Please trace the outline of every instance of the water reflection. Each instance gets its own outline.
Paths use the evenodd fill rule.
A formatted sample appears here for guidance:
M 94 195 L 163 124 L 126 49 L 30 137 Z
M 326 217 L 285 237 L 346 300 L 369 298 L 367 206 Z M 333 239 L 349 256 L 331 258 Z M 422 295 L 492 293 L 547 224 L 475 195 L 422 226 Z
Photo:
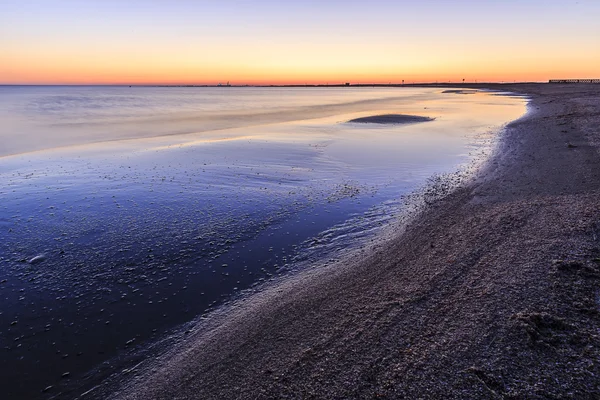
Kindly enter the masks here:
M 91 368 L 111 372 L 120 365 L 109 360 L 220 304 L 232 294 L 297 267 L 299 261 L 316 259 L 357 244 L 357 239 L 373 234 L 378 226 L 389 221 L 402 205 L 398 198 L 423 184 L 430 175 L 450 172 L 489 151 L 494 129 L 524 113 L 525 100 L 478 93 L 467 96 L 428 89 L 356 91 L 325 90 L 241 92 L 227 100 L 222 93 L 194 93 L 148 88 L 134 95 L 126 88 L 81 88 L 65 94 L 58 88 L 41 88 L 21 95 L 28 100 L 11 105 L 21 116 L 9 126 L 34 130 L 53 120 L 39 146 L 28 135 L 15 139 L 13 148 L 22 151 L 69 143 L 78 145 L 0 158 L 0 263 L 0 289 L 4 306 L 0 314 L 0 343 L 4 349 L 1 383 L 8 397 L 36 397 L 49 385 L 55 386 L 47 394 L 68 388 L 65 382 L 80 382 Z M 433 122 L 397 126 L 359 125 L 345 122 L 360 116 L 394 113 L 435 117 Z M 210 118 L 204 114 L 182 123 L 197 133 L 163 136 L 179 131 L 182 116 L 204 110 L 219 113 L 219 129 L 208 132 L 202 122 Z M 156 111 L 163 122 L 134 140 L 113 141 L 136 130 L 144 133 Z M 269 110 L 260 117 L 235 118 L 236 129 L 226 124 L 228 112 L 237 115 L 245 108 L 248 115 L 257 110 Z M 2 137 L 11 139 L 20 132 L 2 128 Z M 22 118 L 29 113 L 34 121 L 29 124 Z M 67 131 L 57 138 L 56 126 Z M 110 141 L 91 145 L 99 138 Z M 0 95 L 0 104 L 10 102 Z

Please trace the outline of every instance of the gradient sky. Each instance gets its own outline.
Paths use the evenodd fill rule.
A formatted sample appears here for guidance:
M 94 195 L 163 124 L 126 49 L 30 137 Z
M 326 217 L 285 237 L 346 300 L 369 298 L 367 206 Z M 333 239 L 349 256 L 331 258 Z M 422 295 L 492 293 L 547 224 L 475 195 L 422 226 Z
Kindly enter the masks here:
M 0 0 L 0 83 L 65 84 L 92 83 L 181 83 L 212 84 L 229 81 L 233 84 L 280 83 L 400 82 L 449 81 L 542 81 L 552 78 L 600 78 L 600 0 L 506 0 L 500 1 L 470 0 L 322 1 L 226 0 L 205 1 L 179 0 L 77 0 Z

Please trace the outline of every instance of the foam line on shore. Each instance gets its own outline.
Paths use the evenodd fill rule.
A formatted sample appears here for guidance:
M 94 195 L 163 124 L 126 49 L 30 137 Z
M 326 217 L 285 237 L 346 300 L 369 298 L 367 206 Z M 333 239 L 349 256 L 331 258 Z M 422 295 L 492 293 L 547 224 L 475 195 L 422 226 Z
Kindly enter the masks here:
M 531 112 L 508 126 L 499 149 L 470 184 L 431 204 L 387 243 L 360 250 L 348 261 L 308 270 L 250 296 L 243 302 L 212 316 L 158 361 L 134 378 L 125 380 L 114 396 L 122 399 L 299 397 L 343 398 L 388 397 L 417 397 L 425 393 L 434 398 L 483 398 L 487 396 L 538 397 L 587 396 L 598 393 L 600 344 L 596 334 L 600 326 L 595 298 L 600 271 L 598 267 L 600 214 L 600 159 L 598 151 L 598 88 L 587 87 L 577 89 L 535 85 L 514 85 L 511 90 L 532 95 Z

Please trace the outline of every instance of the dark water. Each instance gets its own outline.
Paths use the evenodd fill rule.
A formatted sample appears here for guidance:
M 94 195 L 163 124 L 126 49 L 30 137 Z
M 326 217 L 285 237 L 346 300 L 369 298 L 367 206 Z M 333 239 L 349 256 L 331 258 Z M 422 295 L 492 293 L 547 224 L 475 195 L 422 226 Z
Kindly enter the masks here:
M 2 355 L 0 382 L 4 398 L 72 397 L 77 388 L 103 375 L 126 368 L 117 357 L 146 345 L 177 326 L 209 311 L 240 291 L 325 258 L 336 257 L 387 225 L 403 207 L 400 197 L 423 185 L 431 175 L 451 172 L 488 153 L 497 128 L 524 113 L 525 100 L 482 93 L 467 95 L 424 89 L 395 89 L 245 90 L 141 88 L 136 93 L 127 88 L 63 88 L 0 88 L 0 104 L 6 105 L 0 136 L 6 145 L 0 159 L 0 340 Z M 436 120 L 413 125 L 383 126 L 344 123 L 353 118 L 386 113 L 402 113 L 432 117 Z M 113 141 L 126 135 L 131 140 Z

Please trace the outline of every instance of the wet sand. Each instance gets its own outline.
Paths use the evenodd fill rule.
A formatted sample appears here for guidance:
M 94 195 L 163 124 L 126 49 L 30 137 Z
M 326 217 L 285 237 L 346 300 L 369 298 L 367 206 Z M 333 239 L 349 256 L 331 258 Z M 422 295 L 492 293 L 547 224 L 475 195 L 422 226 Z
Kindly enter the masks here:
M 507 126 L 498 150 L 474 180 L 432 204 L 388 240 L 357 252 L 341 263 L 307 270 L 271 286 L 228 307 L 192 328 L 185 338 L 157 358 L 148 359 L 130 372 L 88 392 L 91 397 L 128 399 L 385 398 L 599 398 L 600 394 L 600 308 L 598 304 L 600 269 L 600 85 L 539 85 L 502 85 L 502 89 L 532 95 L 531 113 Z
M 12 104 L 15 126 L 61 142 L 63 128 L 84 142 L 76 146 L 0 157 L 0 265 L 0 287 L 4 308 L 0 313 L 0 347 L 4 349 L 0 370 L 0 385 L 6 398 L 70 398 L 145 359 L 148 353 L 138 354 L 173 331 L 249 292 L 261 291 L 266 283 L 333 260 L 368 243 L 410 206 L 405 198 L 429 181 L 457 170 L 452 179 L 469 176 L 491 151 L 498 128 L 526 113 L 527 99 L 480 92 L 474 95 L 441 94 L 440 88 L 384 89 L 307 89 L 233 88 L 219 91 L 203 89 L 100 87 L 26 87 L 0 91 L 0 104 Z M 177 136 L 170 136 L 194 106 L 202 116 L 269 110 L 282 110 L 285 103 L 297 111 L 298 121 L 255 126 L 250 120 L 245 128 Z M 390 113 L 436 116 L 435 122 L 399 126 L 345 123 L 353 118 Z M 114 141 L 136 121 L 147 121 L 152 110 L 160 120 L 174 119 L 161 131 L 168 136 Z M 334 103 L 339 115 L 313 119 L 303 111 Z M 94 132 L 105 131 L 108 142 L 94 143 Z M 202 110 L 203 103 L 216 102 L 213 111 Z M 375 97 L 376 103 L 351 101 Z

